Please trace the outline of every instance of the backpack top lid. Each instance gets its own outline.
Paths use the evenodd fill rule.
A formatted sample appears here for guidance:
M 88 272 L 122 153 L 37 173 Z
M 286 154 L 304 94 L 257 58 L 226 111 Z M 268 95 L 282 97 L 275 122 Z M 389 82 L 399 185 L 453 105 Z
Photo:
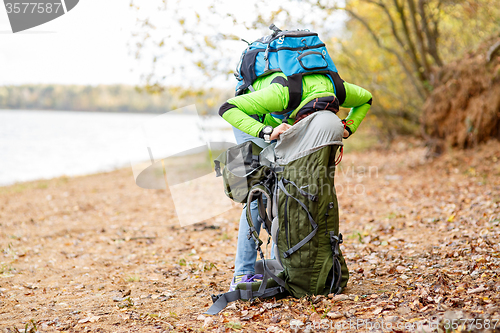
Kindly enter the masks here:
M 259 77 L 264 76 L 273 72 L 283 72 L 287 77 L 297 74 L 311 74 L 316 73 L 325 74 L 329 74 L 332 80 L 331 73 L 337 73 L 336 67 L 328 53 L 326 46 L 320 39 L 317 33 L 305 30 L 282 31 L 273 24 L 269 27 L 274 33 L 263 37 L 249 44 L 242 54 L 235 73 L 235 76 L 238 81 L 236 88 L 236 95 L 243 94 L 253 83 Z

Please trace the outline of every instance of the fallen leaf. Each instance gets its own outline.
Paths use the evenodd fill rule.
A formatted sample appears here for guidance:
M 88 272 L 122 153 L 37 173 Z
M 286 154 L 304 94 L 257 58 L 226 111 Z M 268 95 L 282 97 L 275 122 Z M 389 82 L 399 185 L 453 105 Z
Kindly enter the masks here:
M 321 320 L 321 319 L 318 313 L 316 312 L 314 312 L 310 315 L 309 320 L 312 322 L 317 322 Z
M 206 317 L 204 320 L 203 327 L 205 328 L 211 325 L 212 324 L 214 319 L 211 317 Z
M 231 304 L 224 309 L 226 310 L 237 310 L 236 304 L 234 303 Z
M 333 297 L 333 301 L 341 301 L 349 299 L 349 296 L 342 294 L 338 294 L 340 295 L 336 295 Z
M 92 322 L 92 323 L 97 321 L 101 318 L 98 316 L 90 316 L 86 318 L 84 318 L 79 320 L 78 323 L 83 323 Z
M 485 291 L 486 291 L 489 289 L 483 286 L 485 285 L 482 285 L 477 288 L 473 289 L 471 289 L 467 290 L 467 294 L 471 294 L 478 293 Z
M 406 271 L 406 267 L 402 266 L 398 266 L 397 265 L 396 270 L 398 273 L 402 273 L 402 272 Z
M 398 313 L 403 315 L 406 314 L 410 313 L 411 311 L 412 310 L 408 307 L 404 306 L 403 307 L 399 307 L 397 310 Z
M 331 319 L 338 319 L 343 317 L 344 315 L 339 312 L 335 312 L 331 311 L 327 313 L 327 317 Z

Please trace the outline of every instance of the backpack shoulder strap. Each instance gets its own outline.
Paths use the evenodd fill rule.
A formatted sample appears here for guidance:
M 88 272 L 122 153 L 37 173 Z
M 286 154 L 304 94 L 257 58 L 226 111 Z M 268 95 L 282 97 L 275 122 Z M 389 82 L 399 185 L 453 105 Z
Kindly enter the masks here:
M 330 71 L 328 74 L 330 77 L 333 83 L 335 91 L 336 96 L 339 101 L 339 105 L 341 105 L 345 102 L 346 96 L 346 92 L 345 88 L 343 84 L 344 81 L 337 72 Z
M 303 85 L 302 82 L 303 73 L 298 73 L 287 77 L 287 86 L 289 90 L 289 100 L 288 105 L 286 109 L 282 111 L 272 111 L 273 115 L 284 115 L 296 109 L 300 104 L 302 100 Z
M 302 94 L 303 90 L 302 79 L 303 75 L 304 74 L 300 73 L 298 74 L 294 74 L 290 76 L 287 77 L 288 81 L 289 94 L 290 96 L 288 106 L 286 110 L 284 111 L 288 112 L 296 109 L 300 104 L 302 99 Z

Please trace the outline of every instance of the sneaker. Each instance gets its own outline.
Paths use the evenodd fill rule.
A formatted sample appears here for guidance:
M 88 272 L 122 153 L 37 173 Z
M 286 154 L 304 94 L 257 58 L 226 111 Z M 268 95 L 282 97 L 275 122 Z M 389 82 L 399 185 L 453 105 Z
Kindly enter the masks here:
M 229 291 L 234 291 L 236 287 L 239 283 L 251 283 L 255 282 L 262 281 L 263 277 L 263 275 L 259 274 L 253 275 L 255 274 L 248 274 L 244 275 L 240 275 L 233 277 L 233 278 L 230 284 L 230 288 Z

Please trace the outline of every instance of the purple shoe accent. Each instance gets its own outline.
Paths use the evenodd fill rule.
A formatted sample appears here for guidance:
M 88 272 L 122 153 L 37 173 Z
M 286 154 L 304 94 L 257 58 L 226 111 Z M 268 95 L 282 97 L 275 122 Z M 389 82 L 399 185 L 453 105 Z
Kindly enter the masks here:
M 240 283 L 244 283 L 248 282 L 252 283 L 257 281 L 254 280 L 262 280 L 263 276 L 264 275 L 258 274 L 254 275 L 248 274 L 243 277 Z
M 236 287 L 239 283 L 248 283 L 259 282 L 256 280 L 262 280 L 264 275 L 260 274 L 246 274 L 248 275 L 244 275 L 233 277 L 233 278 L 231 282 L 229 291 L 234 291 Z

